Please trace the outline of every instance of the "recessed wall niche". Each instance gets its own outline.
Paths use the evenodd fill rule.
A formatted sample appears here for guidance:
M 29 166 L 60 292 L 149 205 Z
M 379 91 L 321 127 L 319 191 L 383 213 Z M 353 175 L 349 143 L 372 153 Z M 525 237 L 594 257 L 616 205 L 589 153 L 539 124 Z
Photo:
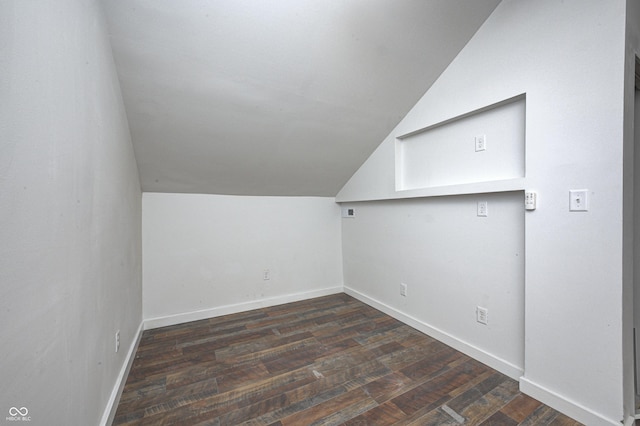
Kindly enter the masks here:
M 396 191 L 505 180 L 525 177 L 525 120 L 526 98 L 523 94 L 415 131 L 396 137 Z

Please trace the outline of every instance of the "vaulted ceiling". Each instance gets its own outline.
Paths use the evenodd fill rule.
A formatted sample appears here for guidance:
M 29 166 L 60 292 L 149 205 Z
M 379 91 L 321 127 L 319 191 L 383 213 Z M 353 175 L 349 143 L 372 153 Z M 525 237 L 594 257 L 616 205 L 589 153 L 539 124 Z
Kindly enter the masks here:
M 104 0 L 113 51 L 144 191 L 253 195 L 300 195 L 333 196 L 441 74 L 496 7 L 500 0 Z

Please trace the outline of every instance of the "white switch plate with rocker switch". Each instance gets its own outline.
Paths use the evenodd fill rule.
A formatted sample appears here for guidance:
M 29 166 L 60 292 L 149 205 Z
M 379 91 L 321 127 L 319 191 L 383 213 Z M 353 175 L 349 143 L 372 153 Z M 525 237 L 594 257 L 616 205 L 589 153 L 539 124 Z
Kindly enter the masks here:
M 526 191 L 525 194 L 525 210 L 535 210 L 537 206 L 537 196 L 536 192 L 530 191 Z
M 579 190 L 570 190 L 570 211 L 588 211 L 589 206 L 588 203 L 588 189 L 581 189 Z

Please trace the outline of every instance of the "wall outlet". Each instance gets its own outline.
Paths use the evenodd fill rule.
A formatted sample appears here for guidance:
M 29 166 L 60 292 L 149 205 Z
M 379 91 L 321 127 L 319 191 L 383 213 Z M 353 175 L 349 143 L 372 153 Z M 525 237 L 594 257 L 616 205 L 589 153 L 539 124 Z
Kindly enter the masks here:
M 486 150 L 486 135 L 478 135 L 474 137 L 475 141 L 475 151 L 477 152 Z
M 407 295 L 407 284 L 403 283 L 401 283 L 400 286 L 400 295 L 406 297 Z
M 270 269 L 264 269 L 263 274 L 263 280 L 265 280 L 266 281 L 271 279 L 271 274 Z
M 488 309 L 483 307 L 477 306 L 476 310 L 477 322 L 486 325 L 488 325 Z
M 477 204 L 477 216 L 480 217 L 487 217 L 488 215 L 488 202 L 486 201 L 479 201 Z
M 115 334 L 115 350 L 116 354 L 119 350 L 120 344 L 120 330 L 117 330 Z

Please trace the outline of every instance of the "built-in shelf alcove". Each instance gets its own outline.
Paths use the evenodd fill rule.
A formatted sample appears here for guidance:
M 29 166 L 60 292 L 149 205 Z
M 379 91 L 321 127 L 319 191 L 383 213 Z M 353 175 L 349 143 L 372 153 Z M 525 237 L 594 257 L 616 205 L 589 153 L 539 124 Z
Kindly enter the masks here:
M 407 191 L 423 190 L 444 192 L 436 188 L 455 187 L 459 190 L 461 186 L 482 184 L 483 190 L 491 192 L 491 181 L 495 183 L 497 189 L 501 188 L 501 182 L 509 181 L 511 188 L 513 182 L 525 177 L 525 124 L 526 96 L 523 94 L 396 137 L 396 191 Z M 481 142 L 477 147 L 478 138 L 484 139 L 484 150 Z

